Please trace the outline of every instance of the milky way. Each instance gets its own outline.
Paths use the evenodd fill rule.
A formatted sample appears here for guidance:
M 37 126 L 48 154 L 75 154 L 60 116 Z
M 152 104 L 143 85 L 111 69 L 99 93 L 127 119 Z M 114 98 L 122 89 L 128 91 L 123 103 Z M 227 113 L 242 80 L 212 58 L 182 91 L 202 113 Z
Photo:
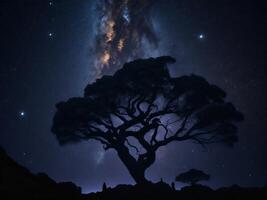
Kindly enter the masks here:
M 144 46 L 147 45 L 155 49 L 158 45 L 158 38 L 154 29 L 151 17 L 151 9 L 155 1 L 149 0 L 118 0 L 114 1 L 110 0 L 100 0 L 96 5 L 96 10 L 98 14 L 97 22 L 94 27 L 95 31 L 95 42 L 92 54 L 94 57 L 93 65 L 95 70 L 94 77 L 97 78 L 104 74 L 111 74 L 118 69 L 118 67 L 127 61 L 138 58 L 143 57 L 144 53 Z
M 232 149 L 219 146 L 211 146 L 208 152 L 192 143 L 176 144 L 160 149 L 155 164 L 147 171 L 147 179 L 156 182 L 161 178 L 170 184 L 176 175 L 191 168 L 204 170 L 211 175 L 211 180 L 205 184 L 215 188 L 235 184 L 243 186 L 262 186 L 267 184 L 267 164 L 266 160 L 267 148 L 266 126 L 267 122 L 267 95 L 265 91 L 267 83 L 266 43 L 266 1 L 241 1 L 157 0 L 130 1 L 116 0 L 112 1 L 96 0 L 71 1 L 54 0 L 46 1 L 22 0 L 20 1 L 1 1 L 0 11 L 1 15 L 0 20 L 3 31 L 0 32 L 1 49 L 0 84 L 1 95 L 0 102 L 0 144 L 14 160 L 35 173 L 44 172 L 57 181 L 71 181 L 82 187 L 83 192 L 98 191 L 106 181 L 108 188 L 116 185 L 133 183 L 126 169 L 113 151 L 104 152 L 99 144 L 95 142 L 60 147 L 50 129 L 56 103 L 73 96 L 82 95 L 84 87 L 94 78 L 113 73 L 121 65 L 113 64 L 112 60 L 120 56 L 116 62 L 124 63 L 124 61 L 138 56 L 143 57 L 170 55 L 176 58 L 177 64 L 170 67 L 173 76 L 179 76 L 193 73 L 205 77 L 210 83 L 218 85 L 226 91 L 229 99 L 245 114 L 245 121 L 240 126 L 239 143 Z M 104 65 L 98 63 L 105 50 L 113 54 L 104 57 L 108 62 Z M 106 22 L 111 19 L 115 22 L 109 27 Z M 138 34 L 136 43 L 131 35 Z M 104 42 L 109 35 L 112 42 Z M 125 41 L 119 41 L 126 36 Z

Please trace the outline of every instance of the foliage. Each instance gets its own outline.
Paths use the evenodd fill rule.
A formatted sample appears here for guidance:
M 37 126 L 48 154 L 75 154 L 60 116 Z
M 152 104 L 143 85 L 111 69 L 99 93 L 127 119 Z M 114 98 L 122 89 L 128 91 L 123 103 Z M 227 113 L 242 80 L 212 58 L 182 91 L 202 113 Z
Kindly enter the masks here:
M 141 59 L 127 63 L 112 76 L 104 76 L 86 87 L 84 92 L 84 96 L 72 98 L 65 102 L 61 102 L 56 105 L 57 111 L 54 117 L 52 131 L 57 137 L 60 144 L 64 144 L 94 139 L 102 143 L 105 150 L 114 149 L 137 183 L 146 182 L 145 175 L 145 170 L 154 163 L 157 151 L 160 147 L 165 146 L 172 142 L 189 140 L 203 145 L 219 142 L 231 146 L 237 141 L 237 129 L 235 122 L 241 121 L 243 117 L 241 113 L 237 111 L 233 104 L 225 101 L 226 94 L 223 90 L 216 86 L 208 83 L 204 78 L 195 75 L 176 77 L 171 77 L 167 65 L 169 63 L 174 63 L 175 59 L 169 56 L 157 57 L 159 58 Z
M 190 169 L 189 171 L 182 173 L 176 177 L 176 181 L 185 183 L 189 183 L 193 185 L 200 181 L 204 180 L 208 180 L 210 179 L 210 175 L 204 173 L 203 171 L 195 169 Z

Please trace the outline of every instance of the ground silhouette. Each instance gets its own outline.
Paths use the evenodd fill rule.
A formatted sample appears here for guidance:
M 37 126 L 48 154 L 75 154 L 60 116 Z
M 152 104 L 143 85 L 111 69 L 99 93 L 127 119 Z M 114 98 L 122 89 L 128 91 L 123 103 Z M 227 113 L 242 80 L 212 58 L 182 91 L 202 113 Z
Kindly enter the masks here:
M 167 183 L 161 182 L 152 184 L 136 185 L 119 185 L 113 188 L 107 188 L 105 191 L 82 195 L 82 200 L 108 200 L 112 199 L 116 200 L 120 199 L 135 200 L 154 200 L 192 200 L 197 200 L 201 199 L 208 200 L 243 200 L 247 199 L 254 200 L 267 200 L 267 188 L 242 188 L 238 186 L 233 186 L 214 190 L 206 186 L 200 185 L 196 185 L 184 187 L 179 190 L 173 190 Z
M 146 170 L 155 162 L 157 150 L 162 147 L 174 142 L 180 142 L 190 140 L 204 146 L 211 143 L 222 143 L 231 146 L 237 141 L 237 129 L 236 122 L 243 120 L 242 114 L 230 103 L 225 101 L 226 94 L 223 90 L 216 86 L 208 83 L 204 78 L 195 75 L 176 77 L 171 77 L 168 69 L 167 64 L 176 62 L 174 58 L 166 56 L 156 58 L 140 59 L 127 63 L 112 76 L 104 76 L 86 87 L 83 97 L 75 97 L 56 105 L 57 111 L 54 117 L 52 131 L 57 137 L 58 141 L 62 144 L 73 143 L 85 140 L 96 140 L 103 144 L 104 150 L 114 149 L 125 166 L 137 184 L 144 184 L 149 182 L 145 176 Z
M 104 191 L 87 194 L 81 194 L 81 189 L 71 182 L 63 183 L 57 183 L 46 175 L 44 174 L 33 174 L 25 168 L 19 165 L 9 157 L 0 146 L 0 200 L 7 200 L 21 199 L 34 200 L 102 200 L 118 200 L 125 199 L 129 200 L 166 199 L 194 200 L 198 199 L 215 200 L 240 200 L 248 199 L 255 200 L 267 200 L 267 187 L 261 188 L 243 188 L 236 186 L 222 188 L 215 190 L 213 190 L 205 186 L 197 185 L 184 187 L 180 190 L 175 190 L 166 183 L 162 182 L 152 184 L 138 185 L 119 185 L 114 188 L 109 188 L 105 183 Z

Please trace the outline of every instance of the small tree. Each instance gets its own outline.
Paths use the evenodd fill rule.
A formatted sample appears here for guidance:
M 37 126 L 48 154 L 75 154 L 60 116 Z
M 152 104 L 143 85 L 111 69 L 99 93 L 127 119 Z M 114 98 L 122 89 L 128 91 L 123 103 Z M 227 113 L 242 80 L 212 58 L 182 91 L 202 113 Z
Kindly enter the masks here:
M 102 186 L 102 191 L 106 191 L 107 190 L 107 186 L 105 182 L 104 182 Z
M 96 140 L 103 144 L 104 150 L 114 149 L 123 163 L 127 168 L 136 183 L 146 183 L 145 172 L 155 161 L 156 157 L 156 153 L 158 149 L 173 142 L 192 141 L 202 145 L 213 143 L 223 143 L 230 146 L 237 142 L 237 128 L 235 123 L 243 119 L 242 114 L 230 103 L 225 101 L 225 92 L 216 86 L 208 83 L 204 78 L 195 75 L 176 77 L 171 77 L 166 63 L 172 63 L 176 60 L 171 57 L 165 56 L 163 57 L 137 60 L 126 64 L 112 76 L 104 76 L 85 88 L 84 96 L 72 98 L 65 102 L 61 102 L 56 105 L 57 111 L 54 117 L 52 131 L 57 137 L 60 144 L 64 144 L 90 140 Z
M 197 182 L 205 180 L 209 180 L 210 179 L 210 175 L 206 174 L 202 171 L 200 170 L 192 169 L 188 171 L 177 176 L 175 180 L 178 182 L 186 183 L 190 183 L 191 185 L 195 185 Z

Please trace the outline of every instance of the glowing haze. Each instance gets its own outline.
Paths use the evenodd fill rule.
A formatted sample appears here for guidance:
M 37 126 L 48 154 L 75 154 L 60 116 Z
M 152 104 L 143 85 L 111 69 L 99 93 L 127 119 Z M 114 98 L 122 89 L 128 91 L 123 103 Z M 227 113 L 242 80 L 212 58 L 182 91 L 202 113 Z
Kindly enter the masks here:
M 94 78 L 98 78 L 105 74 L 111 74 L 119 68 L 124 63 L 130 60 L 143 57 L 144 53 L 144 45 L 148 45 L 155 49 L 158 45 L 158 39 L 155 32 L 150 14 L 151 8 L 153 4 L 154 0 L 99 0 L 96 6 L 96 9 L 99 15 L 97 23 L 95 25 L 95 43 L 93 49 L 93 63 L 95 71 L 94 74 Z

